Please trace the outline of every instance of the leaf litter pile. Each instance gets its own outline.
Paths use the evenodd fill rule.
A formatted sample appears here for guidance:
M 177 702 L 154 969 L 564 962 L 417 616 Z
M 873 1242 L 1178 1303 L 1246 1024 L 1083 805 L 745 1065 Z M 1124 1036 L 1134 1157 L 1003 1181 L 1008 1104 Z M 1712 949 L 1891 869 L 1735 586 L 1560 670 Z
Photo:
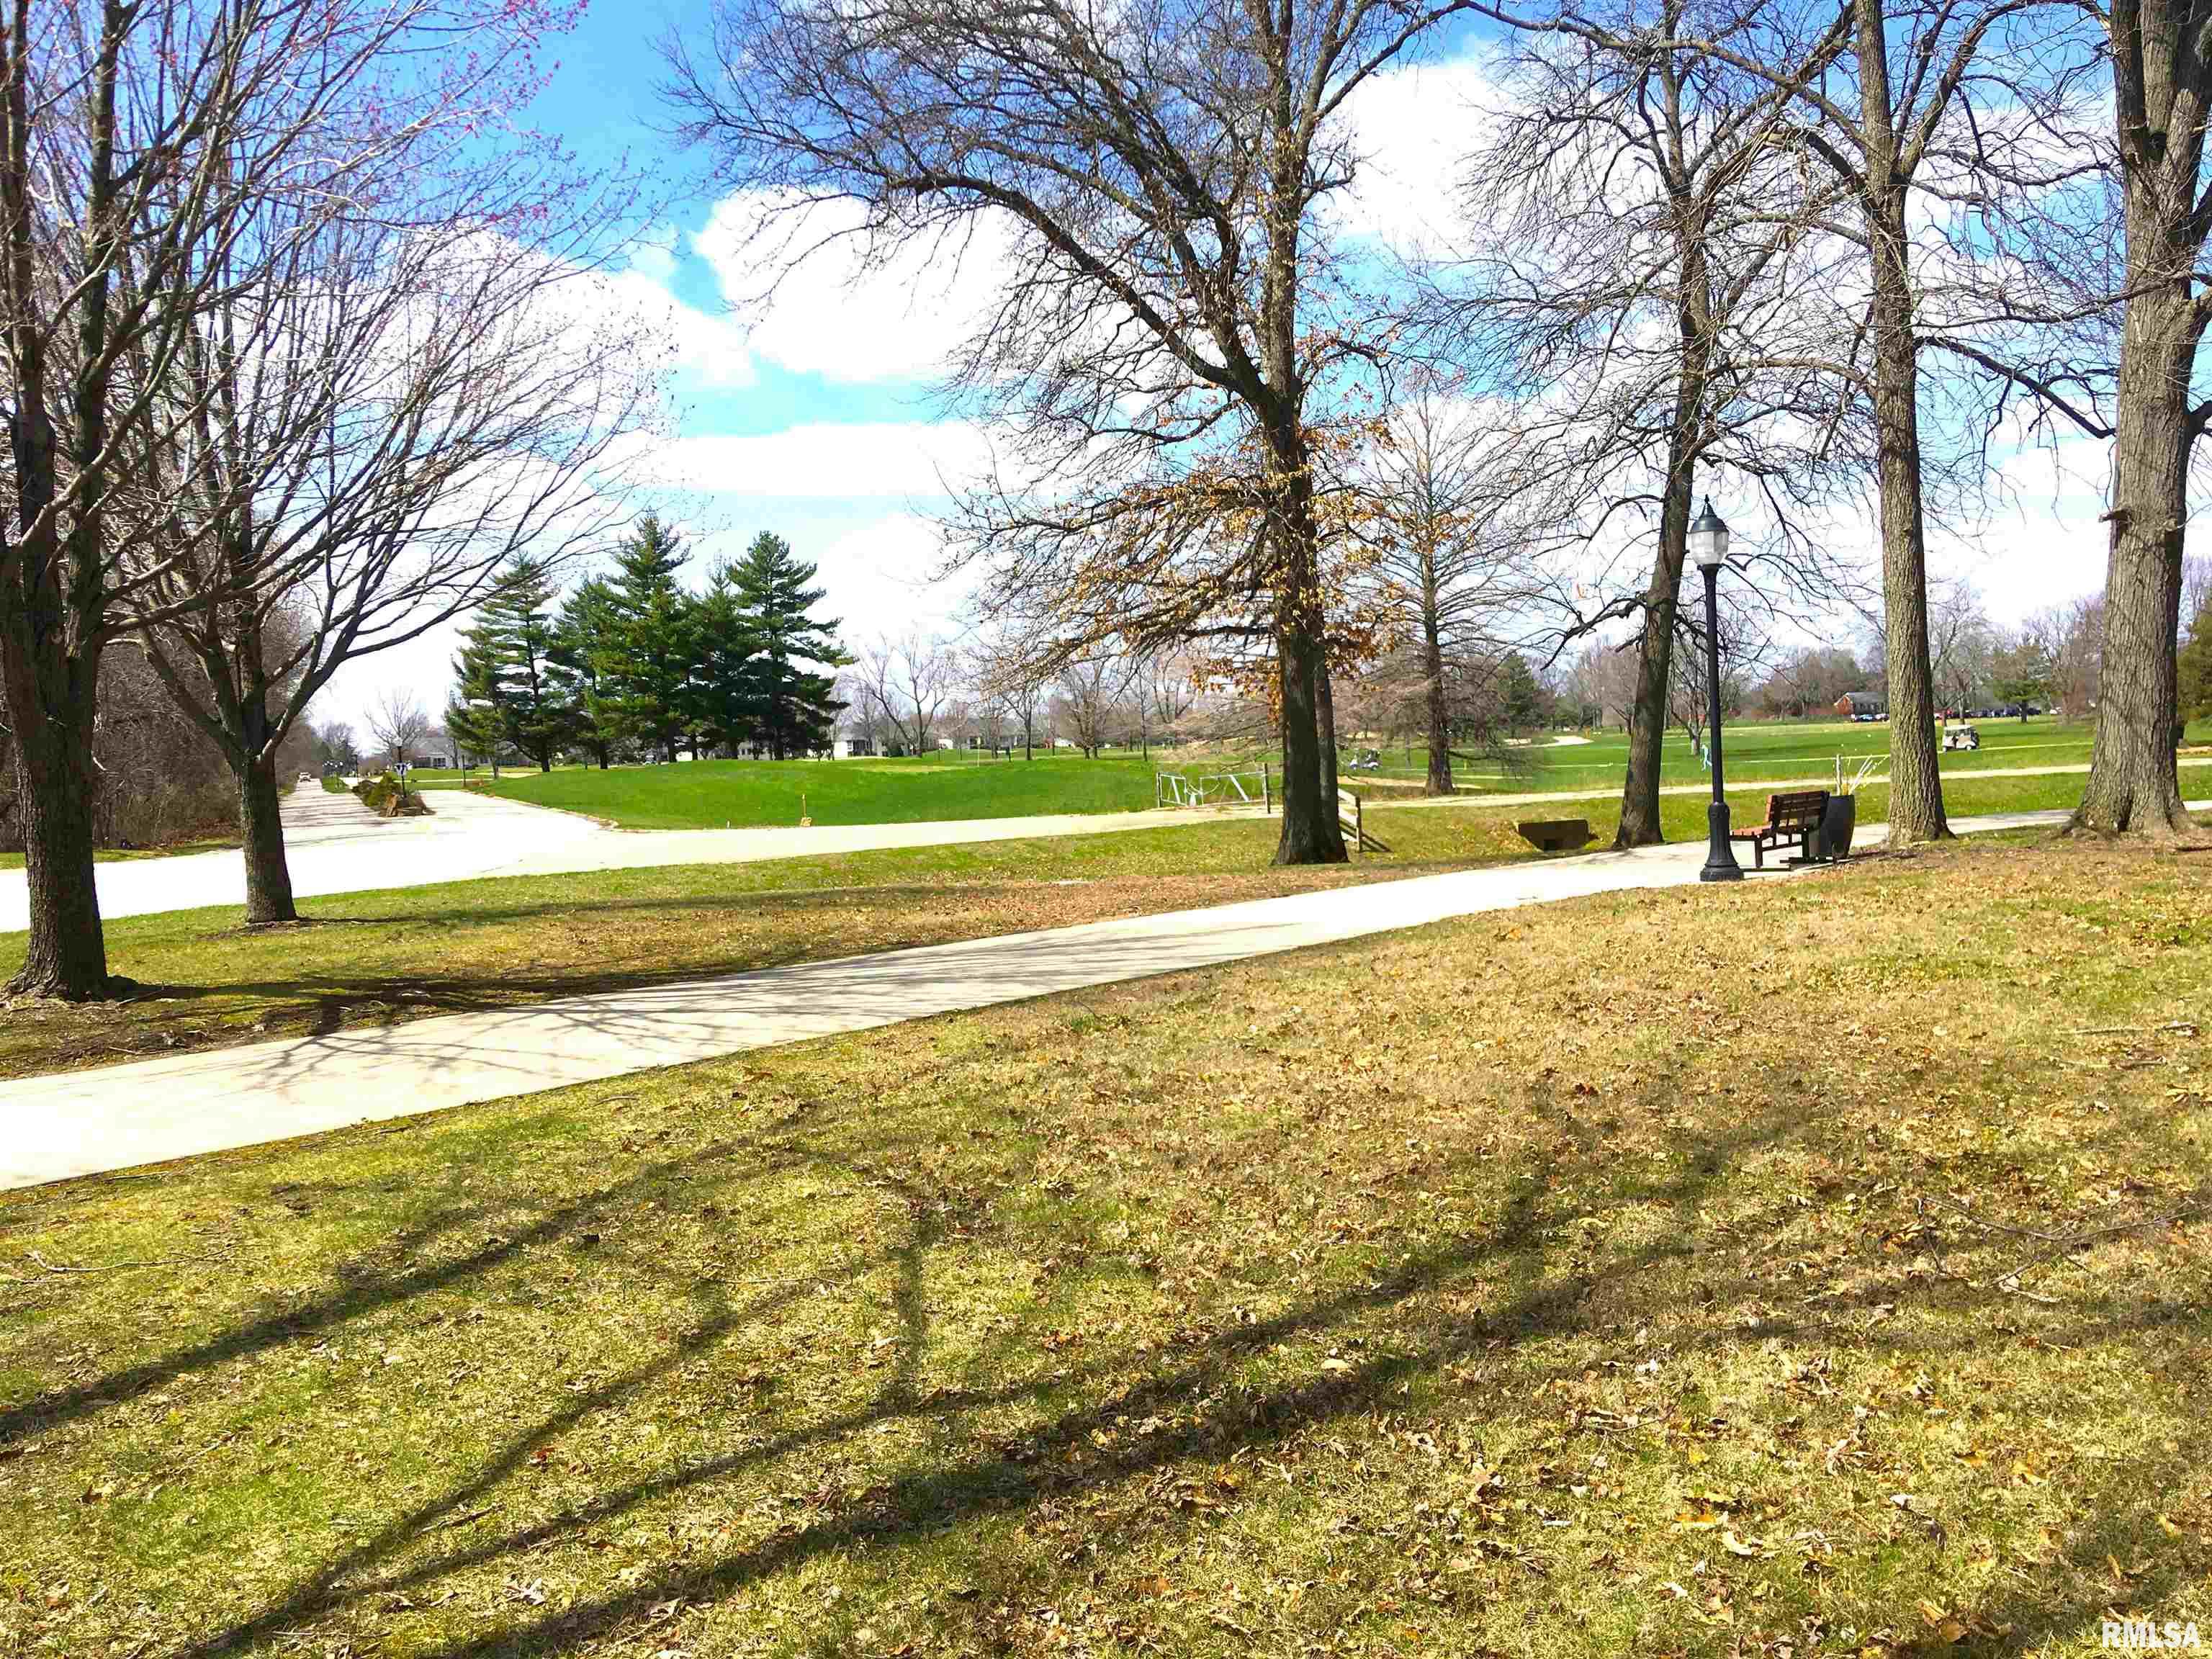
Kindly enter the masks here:
M 2212 1623 L 2212 1443 L 2206 1421 L 2212 882 L 2203 861 L 2093 846 L 1958 847 L 1790 882 L 1607 897 L 838 1040 L 0 1200 L 0 1655 L 1474 1655 L 2078 1653 L 2112 1617 Z

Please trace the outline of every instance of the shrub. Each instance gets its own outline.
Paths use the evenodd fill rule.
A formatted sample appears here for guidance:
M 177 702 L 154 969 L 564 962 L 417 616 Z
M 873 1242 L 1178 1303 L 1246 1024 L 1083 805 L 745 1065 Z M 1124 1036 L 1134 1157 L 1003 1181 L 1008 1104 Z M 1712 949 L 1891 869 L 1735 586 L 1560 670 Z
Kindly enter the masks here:
M 419 793 L 407 789 L 399 781 L 389 774 L 362 780 L 352 792 L 380 816 L 386 817 L 428 815 L 430 810 Z

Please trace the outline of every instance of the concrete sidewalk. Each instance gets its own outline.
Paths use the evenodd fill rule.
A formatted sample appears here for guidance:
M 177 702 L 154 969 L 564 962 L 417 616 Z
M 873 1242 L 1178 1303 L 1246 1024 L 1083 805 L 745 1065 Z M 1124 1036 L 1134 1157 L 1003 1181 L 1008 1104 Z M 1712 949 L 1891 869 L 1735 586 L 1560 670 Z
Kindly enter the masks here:
M 380 818 L 351 797 L 331 794 L 317 784 L 299 786 L 283 804 L 288 859 L 295 894 L 301 899 L 352 891 L 426 884 L 496 874 L 523 860 L 556 860 L 560 852 L 589 841 L 621 839 L 592 820 L 483 795 L 434 799 L 432 816 L 395 819 Z M 104 919 L 245 903 L 242 853 L 225 851 L 99 863 L 94 878 Z M 0 933 L 23 931 L 28 924 L 27 877 L 21 868 L 0 872 Z
M 307 797 L 304 815 L 288 797 L 287 841 L 295 892 L 301 899 L 484 878 L 758 861 L 864 852 L 1182 828 L 1259 814 L 1260 809 L 1172 810 L 873 824 L 642 831 L 617 831 L 586 817 L 481 793 L 441 788 L 428 792 L 433 817 L 383 821 L 334 797 Z M 243 863 L 237 851 L 101 863 L 96 875 L 103 916 L 109 919 L 244 902 Z M 1599 790 L 1425 798 L 1395 789 L 1374 793 L 1370 805 L 1468 811 L 1562 805 L 1619 798 L 1619 782 Z M 0 871 L 0 933 L 27 927 L 27 897 L 22 870 Z M 2087 772 L 2086 765 L 1958 773 L 1976 779 Z M 1824 787 L 1829 779 L 1815 775 L 1791 782 L 1761 781 L 1740 785 L 1741 790 Z M 1665 785 L 1665 796 L 1704 795 L 1708 784 Z M 1347 788 L 1362 787 L 1355 774 L 1345 779 Z
M 426 792 L 430 817 L 386 820 L 337 795 L 310 797 L 308 813 L 286 812 L 288 854 L 295 896 L 301 899 L 494 878 L 757 861 L 836 854 L 1179 828 L 1224 815 L 1161 811 L 876 824 L 631 832 L 614 830 L 589 818 L 479 793 L 440 789 Z M 104 919 L 244 903 L 243 855 L 230 850 L 100 864 L 95 878 Z M 26 874 L 16 869 L 0 871 L 0 933 L 27 927 Z
M 757 1048 L 1372 935 L 1456 917 L 1604 892 L 1695 884 L 1705 848 L 1692 843 L 1499 866 L 800 965 L 697 982 L 609 994 L 0 1084 L 0 1116 L 9 1127 L 0 1159 L 2 1190 L 619 1076 Z M 1961 821 L 1962 832 L 2063 822 L 2063 812 Z M 1885 826 L 1869 826 L 1862 846 L 1881 839 Z

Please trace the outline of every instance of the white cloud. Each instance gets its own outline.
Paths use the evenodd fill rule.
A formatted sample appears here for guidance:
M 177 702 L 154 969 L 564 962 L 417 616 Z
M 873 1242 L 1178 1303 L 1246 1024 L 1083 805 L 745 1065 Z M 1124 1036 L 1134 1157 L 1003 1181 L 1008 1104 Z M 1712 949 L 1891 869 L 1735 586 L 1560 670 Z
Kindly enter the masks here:
M 755 355 L 786 368 L 849 384 L 910 380 L 939 375 L 981 319 L 1011 270 L 1013 234 L 1005 222 L 987 215 L 974 220 L 965 239 L 920 237 L 871 258 L 857 205 L 827 204 L 799 218 L 772 219 L 775 198 L 740 192 L 720 200 L 691 242 L 694 252 L 714 269 L 729 305 L 750 322 L 748 340 Z M 780 261 L 804 251 L 799 266 L 770 286 Z
M 1450 246 L 1465 228 L 1459 182 L 1466 157 L 1480 139 L 1485 104 L 1496 102 L 1499 92 L 1480 59 L 1462 57 L 1388 70 L 1360 86 L 1346 110 L 1358 164 L 1352 187 L 1332 204 L 1331 213 L 1345 233 L 1376 239 L 1392 247 Z
M 849 650 L 881 635 L 900 636 L 910 630 L 950 635 L 967 589 L 963 580 L 933 580 L 943 553 L 938 525 L 922 515 L 902 513 L 860 526 L 809 556 L 817 559 L 819 580 L 827 594 L 822 610 L 840 620 L 842 636 Z
M 714 494 L 771 498 L 900 499 L 941 497 L 988 463 L 989 447 L 981 429 L 964 422 L 803 423 L 771 434 L 745 436 L 701 434 L 681 438 L 664 448 L 652 461 L 656 474 L 673 487 Z
M 666 286 L 675 273 L 674 256 L 666 247 L 647 243 L 634 251 L 626 269 L 592 277 L 584 289 L 581 321 L 593 325 L 611 316 L 628 317 L 656 332 L 667 342 L 676 366 L 696 375 L 704 385 L 718 389 L 739 389 L 755 383 L 755 366 L 744 329 L 728 316 L 701 311 L 678 300 Z
M 2020 448 L 1998 459 L 1995 468 L 2003 499 L 1960 545 L 1948 548 L 1940 526 L 1931 532 L 1931 566 L 1973 582 L 1992 620 L 2014 625 L 2036 612 L 2102 590 L 2106 573 L 2109 534 L 2103 522 L 2111 445 L 2086 436 L 2065 439 L 2053 451 L 2041 447 Z

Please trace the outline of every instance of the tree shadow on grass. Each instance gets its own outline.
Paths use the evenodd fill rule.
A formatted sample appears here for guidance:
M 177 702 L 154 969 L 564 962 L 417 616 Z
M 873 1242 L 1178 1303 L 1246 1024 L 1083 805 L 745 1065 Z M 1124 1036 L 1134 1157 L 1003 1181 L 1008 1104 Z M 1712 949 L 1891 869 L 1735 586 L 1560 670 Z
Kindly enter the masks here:
M 457 1255 L 386 1271 L 361 1255 L 335 1262 L 330 1271 L 344 1286 L 180 1349 L 67 1388 L 46 1391 L 0 1413 L 0 1451 L 180 1378 L 284 1346 L 305 1336 L 335 1329 L 379 1310 L 482 1276 L 536 1246 L 573 1234 L 648 1194 L 664 1191 L 672 1177 L 737 1155 L 732 1143 L 653 1164 L 552 1206 L 527 1224 L 501 1232 Z M 403 1263 L 423 1247 L 489 1218 L 488 1205 L 439 1206 L 383 1242 L 380 1255 Z M 70 1188 L 91 1198 L 109 1183 L 104 1177 Z M 753 1174 L 769 1174 L 775 1166 L 763 1164 Z
M 433 1539 L 439 1521 L 477 1502 L 517 1467 L 523 1454 L 588 1415 L 614 1407 L 685 1358 L 787 1303 L 789 1291 L 709 1317 L 678 1346 L 519 1431 L 472 1474 L 327 1565 L 269 1610 L 187 1650 L 197 1659 L 232 1651 L 378 1596 L 419 1595 L 453 1573 L 529 1553 L 654 1501 L 814 1449 L 848 1444 L 888 1423 L 929 1423 L 962 1449 L 844 1499 L 838 1512 L 710 1562 L 675 1565 L 617 1593 L 437 1649 L 446 1659 L 489 1652 L 546 1653 L 606 1637 L 672 1603 L 706 1605 L 810 1561 L 906 1542 L 1160 1472 L 1194 1458 L 1225 1459 L 1390 1406 L 1407 1382 L 1495 1347 L 1576 1334 L 1592 1327 L 1630 1279 L 1682 1255 L 1686 1246 L 1671 1237 L 1589 1264 L 1559 1262 L 1551 1170 L 1532 1160 L 1507 1173 L 1508 1195 L 1495 1228 L 1413 1252 L 1388 1273 L 1329 1289 L 1271 1317 L 1228 1320 L 1195 1334 L 1133 1385 L 1115 1381 L 1114 1358 L 1074 1365 L 1054 1387 L 1090 1393 L 1025 1431 L 986 1436 L 964 1425 L 992 1408 L 1035 1401 L 1032 1382 L 918 1392 L 916 1376 L 930 1327 L 920 1264 L 946 1237 L 942 1196 L 894 1173 L 884 1158 L 853 1159 L 786 1140 L 749 1143 L 754 1155 L 841 1167 L 896 1194 L 913 1213 L 908 1237 L 890 1251 L 902 1352 L 890 1379 L 860 1407 L 784 1429 L 757 1444 L 611 1488 L 532 1523 L 402 1564 L 398 1558 Z M 1462 1282 L 1493 1276 L 1508 1287 L 1501 1305 L 1459 1316 L 1413 1321 L 1429 1334 L 1310 1379 L 1257 1392 L 1230 1385 L 1239 1367 L 1279 1344 L 1352 1335 L 1365 1321 L 1415 1310 L 1420 1298 Z M 1731 1163 L 1790 1128 L 1781 1113 L 1744 1121 L 1702 1157 L 1626 1185 L 1625 1197 L 1691 1213 L 1711 1197 Z
M 987 1221 L 985 1205 L 925 1172 L 926 1127 L 857 1109 L 833 1124 L 797 1121 L 782 1133 L 722 1140 L 560 1201 L 510 1237 L 445 1262 L 355 1274 L 344 1291 L 0 1416 L 0 1443 L 94 1413 L 167 1378 L 249 1356 L 507 1264 L 523 1245 L 550 1240 L 647 1197 L 680 1196 L 684 1179 L 712 1174 L 743 1182 L 800 1168 L 833 1171 L 905 1207 L 902 1237 L 848 1261 L 829 1286 L 855 1297 L 864 1274 L 887 1268 L 897 1351 L 889 1377 L 862 1403 L 779 1424 L 756 1443 L 605 1486 L 556 1512 L 466 1541 L 452 1530 L 522 1468 L 531 1451 L 601 1415 L 649 1403 L 652 1387 L 823 1287 L 811 1277 L 732 1300 L 718 1276 L 692 1276 L 647 1258 L 627 1265 L 669 1285 L 696 1308 L 690 1325 L 660 1352 L 546 1408 L 524 1413 L 493 1450 L 368 1536 L 351 1541 L 263 1610 L 184 1650 L 198 1659 L 239 1651 L 387 1597 L 416 1597 L 476 1567 L 514 1561 L 657 1502 L 809 1451 L 851 1447 L 884 1425 L 927 1425 L 945 1449 L 805 1521 L 716 1556 L 670 1559 L 633 1582 L 565 1608 L 526 1610 L 424 1651 L 448 1659 L 495 1653 L 549 1654 L 628 1632 L 672 1604 L 704 1607 L 813 1563 L 906 1546 L 1161 1474 L 1194 1460 L 1275 1453 L 1308 1432 L 1392 1410 L 1407 1386 L 1503 1348 L 1541 1356 L 1516 1388 L 1579 1376 L 1571 1348 L 1637 1312 L 1640 1275 L 1679 1266 L 1695 1247 L 1701 1216 L 1752 1159 L 1803 1139 L 1803 1119 L 1787 1105 L 1745 1110 L 1723 1131 L 1674 1133 L 1671 1157 L 1612 1166 L 1604 1207 L 1664 1210 L 1673 1224 L 1638 1246 L 1576 1231 L 1559 1179 L 1595 1165 L 1603 1141 L 1558 1097 L 1540 1093 L 1531 1107 L 1571 1132 L 1499 1167 L 1498 1218 L 1488 1226 L 1413 1246 L 1401 1220 L 1374 1246 L 1395 1265 L 1325 1285 L 1269 1316 L 1218 1318 L 1156 1352 L 1131 1381 L 1127 1352 L 1072 1364 L 1054 1383 L 1057 1396 L 1027 1428 L 985 1433 L 978 1418 L 1040 1401 L 1030 1380 L 924 1390 L 931 1327 L 927 1262 Z M 1841 1321 L 1864 1311 L 1857 1299 L 1773 1315 L 1762 1305 L 1775 1285 L 1742 1268 L 1709 1270 L 1702 1287 L 1714 1310 L 1696 1340 L 1714 1348 L 1738 1339 L 1737 1310 L 1758 1315 L 1761 1336 L 1905 1353 L 1925 1365 L 1989 1339 L 1971 1323 L 1932 1337 Z M 1977 1614 L 1990 1625 L 2062 1633 L 2094 1607 L 2100 1555 L 2141 1535 L 2117 1504 L 2113 1518 L 2075 1537 L 2040 1582 L 1992 1599 Z M 1237 1380 L 1249 1362 L 1280 1345 L 1361 1336 L 1380 1321 L 1394 1340 L 1333 1370 L 1256 1389 Z M 2055 1335 L 2079 1344 L 2167 1322 L 2171 1311 L 2115 1304 L 2052 1314 Z M 378 1253 L 387 1261 L 481 1217 L 454 1207 L 433 1212 Z M 1784 1226 L 1792 1200 L 1784 1194 L 1735 1220 L 1741 1232 Z M 1499 1290 L 1477 1310 L 1442 1294 L 1486 1285 Z M 1622 1109 L 1662 1118 L 1673 1103 L 1655 1092 Z M 986 1374 L 1034 1332 L 1009 1332 Z

